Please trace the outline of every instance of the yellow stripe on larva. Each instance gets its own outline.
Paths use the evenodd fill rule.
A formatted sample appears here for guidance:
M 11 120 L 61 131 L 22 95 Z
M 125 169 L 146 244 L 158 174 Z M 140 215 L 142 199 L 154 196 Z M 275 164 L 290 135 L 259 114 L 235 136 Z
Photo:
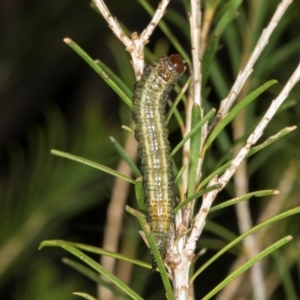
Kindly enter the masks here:
M 135 137 L 139 143 L 138 152 L 141 159 L 141 167 L 143 175 L 143 185 L 145 193 L 145 199 L 148 209 L 148 221 L 151 231 L 163 259 L 170 244 L 170 228 L 174 218 L 172 212 L 175 201 L 175 196 L 173 190 L 173 180 L 171 172 L 170 147 L 168 139 L 168 130 L 166 126 L 166 119 L 165 108 L 169 95 L 178 79 L 185 69 L 182 59 L 179 55 L 173 55 L 169 57 L 165 56 L 160 58 L 152 65 L 146 67 L 141 78 L 135 85 L 133 99 L 133 118 L 136 124 L 135 133 Z M 152 256 L 154 269 L 156 264 Z

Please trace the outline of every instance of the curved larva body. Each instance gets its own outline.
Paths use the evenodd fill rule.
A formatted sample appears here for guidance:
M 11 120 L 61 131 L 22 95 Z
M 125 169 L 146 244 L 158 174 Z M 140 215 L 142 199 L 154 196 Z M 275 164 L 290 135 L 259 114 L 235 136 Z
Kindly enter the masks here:
M 166 119 L 165 108 L 169 95 L 184 69 L 183 61 L 179 55 L 173 55 L 169 57 L 161 57 L 152 65 L 146 67 L 141 78 L 135 85 L 133 99 L 133 117 L 136 124 L 135 133 L 135 137 L 139 143 L 138 152 L 141 159 L 141 167 L 143 175 L 143 185 L 145 193 L 145 200 L 148 207 L 148 223 L 161 255 L 163 259 L 169 246 L 170 234 L 170 228 L 174 218 L 172 211 L 175 201 L 175 196 L 173 190 L 173 180 L 171 172 L 171 161 L 169 156 L 170 146 L 168 139 L 168 130 L 166 126 Z M 155 261 L 153 263 L 155 267 Z

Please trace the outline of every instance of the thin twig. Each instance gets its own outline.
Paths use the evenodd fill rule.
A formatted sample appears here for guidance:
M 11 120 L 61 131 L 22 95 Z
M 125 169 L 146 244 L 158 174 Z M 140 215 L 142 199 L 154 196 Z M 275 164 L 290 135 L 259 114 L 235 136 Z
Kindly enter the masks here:
M 125 206 L 129 189 L 129 183 L 121 179 L 116 179 L 114 183 L 112 197 L 107 210 L 107 220 L 105 226 L 105 232 L 103 242 L 103 248 L 110 251 L 114 252 L 118 252 L 118 247 L 120 236 L 122 229 L 122 218 L 123 220 Z M 134 138 L 133 134 L 129 134 L 125 146 L 125 150 L 130 158 L 135 161 L 137 153 L 136 154 L 137 143 Z M 115 271 L 116 259 L 108 256 L 101 256 L 101 265 L 107 269 L 110 272 L 114 273 Z M 114 299 L 113 293 L 108 289 L 103 286 L 98 285 L 98 291 L 99 299 Z M 121 160 L 117 166 L 117 170 L 127 176 L 131 176 L 131 169 L 124 160 Z M 130 270 L 126 269 L 127 276 L 129 276 L 131 272 L 132 266 L 130 266 Z
M 129 52 L 133 52 L 134 50 L 134 45 L 131 39 L 127 37 L 127 36 L 123 30 L 120 26 L 116 18 L 113 17 L 105 4 L 105 2 L 101 0 L 92 0 L 93 2 L 99 10 L 102 15 L 107 22 L 110 28 L 118 39 L 125 45 L 127 51 Z
M 279 213 L 283 209 L 283 205 L 286 201 L 287 197 L 290 195 L 295 183 L 300 166 L 298 162 L 292 161 L 287 167 L 281 177 L 282 178 L 277 187 L 280 193 L 275 195 L 270 199 L 268 201 L 266 206 L 263 211 L 260 215 L 257 221 L 258 224 Z M 225 287 L 217 296 L 217 300 L 228 299 L 239 299 L 243 294 L 243 296 L 248 292 L 252 292 L 247 279 L 245 280 L 247 273 L 244 273 Z M 267 298 L 268 300 L 274 291 L 274 289 L 278 287 L 277 283 L 279 282 L 279 276 L 275 279 L 270 280 L 270 275 L 266 281 L 264 278 L 264 284 L 266 284 Z M 268 240 L 268 236 L 266 233 L 269 228 L 265 227 L 256 233 L 256 237 L 259 241 L 262 247 L 263 248 L 268 245 L 272 242 Z M 244 255 L 238 257 L 229 270 L 229 274 L 246 262 L 248 258 L 244 252 Z M 293 204 L 289 202 L 289 207 L 293 207 Z M 272 240 L 274 237 L 272 234 Z
M 206 49 L 207 44 L 207 40 L 208 36 L 211 26 L 214 14 L 219 3 L 218 1 L 215 1 L 212 6 L 209 6 L 205 9 L 203 18 L 203 22 L 202 26 L 200 42 L 201 44 L 201 54 L 200 58 L 202 59 Z
M 231 165 L 217 181 L 215 177 L 209 184 L 209 186 L 216 184 L 221 184 L 223 188 L 225 187 L 231 177 L 232 177 L 240 163 L 244 160 L 250 149 L 262 135 L 265 128 L 272 118 L 280 106 L 287 97 L 289 93 L 294 86 L 300 79 L 300 63 L 280 93 L 272 103 L 262 119 L 250 135 L 246 142 L 245 146 L 241 149 L 236 157 L 232 160 Z M 187 243 L 185 249 L 187 255 L 192 255 L 194 252 L 196 246 L 196 242 L 198 239 L 204 226 L 207 215 L 210 208 L 219 191 L 223 189 L 221 187 L 219 190 L 215 190 L 210 192 L 204 196 L 201 208 L 199 212 L 196 217 L 195 222 L 190 235 L 187 240 Z
M 192 201 L 184 208 L 177 213 L 175 221 L 177 237 L 181 235 L 176 244 L 172 243 L 170 251 L 171 253 L 170 257 L 175 264 L 180 261 L 176 268 L 173 271 L 173 287 L 176 300 L 177 299 L 194 299 L 193 294 L 189 289 L 188 277 L 189 269 L 189 264 L 185 262 L 187 258 L 183 254 L 184 247 L 187 237 L 184 233 L 190 225 L 191 217 L 193 213 L 194 201 Z M 189 18 L 191 31 L 192 63 L 193 68 L 192 73 L 192 79 L 190 92 L 187 101 L 185 109 L 186 115 L 185 135 L 191 130 L 191 114 L 193 105 L 196 104 L 201 108 L 201 57 L 200 43 L 201 27 L 201 5 L 200 0 L 191 0 L 191 12 Z M 189 166 L 190 141 L 188 141 L 184 144 L 183 151 L 183 165 Z M 187 191 L 188 183 L 188 168 L 186 168 L 182 175 L 183 190 Z M 200 161 L 198 165 L 198 170 L 200 170 Z
M 191 114 L 193 103 L 198 104 L 201 108 L 201 62 L 200 57 L 201 53 L 200 46 L 201 22 L 201 5 L 200 0 L 191 0 L 191 13 L 189 17 L 191 30 L 192 62 L 193 67 L 192 74 L 192 78 L 191 87 L 189 95 L 185 109 L 186 113 L 186 123 L 185 134 L 191 131 Z M 183 164 L 189 166 L 190 141 L 187 141 L 183 148 Z M 193 208 L 193 203 L 190 203 L 185 211 L 183 218 L 184 225 L 188 226 L 192 214 Z M 187 191 L 188 181 L 188 168 L 186 168 L 182 175 L 183 189 Z
M 152 19 L 146 29 L 141 33 L 140 38 L 143 41 L 144 45 L 148 43 L 151 35 L 166 11 L 166 9 L 170 1 L 164 0 L 160 2 L 152 18 Z
M 262 261 L 257 261 L 246 274 L 247 278 L 250 277 L 250 282 L 253 292 L 253 298 L 256 300 L 266 300 L 266 293 Z M 235 207 L 238 222 L 239 230 L 241 234 L 249 230 L 253 227 L 253 223 L 248 200 L 238 203 Z M 234 182 L 235 196 L 241 196 L 248 193 L 248 181 L 247 162 L 245 159 L 237 169 L 233 179 Z M 261 247 L 256 235 L 252 234 L 243 240 L 243 247 L 246 258 L 250 259 L 259 254 Z M 235 141 L 240 139 L 246 134 L 246 110 L 243 110 L 233 121 L 233 136 Z M 248 16 L 249 20 L 248 27 L 253 29 L 258 20 L 259 11 L 261 7 L 262 1 L 258 0 L 259 1 L 252 1 L 249 8 Z M 241 68 L 245 63 L 251 54 L 250 50 L 254 41 L 253 40 L 251 32 L 246 31 L 243 37 L 243 49 L 244 49 L 241 60 Z M 243 86 L 241 90 L 237 101 L 243 98 L 249 93 L 250 81 L 247 81 Z M 234 149 L 234 154 L 237 155 L 241 148 L 241 145 L 237 145 Z
M 192 76 L 193 80 L 192 81 L 193 94 L 194 98 L 194 103 L 198 104 L 201 108 L 201 63 L 200 58 L 201 54 L 200 45 L 201 21 L 201 7 L 200 0 L 191 1 L 191 13 L 189 17 L 190 22 L 191 34 L 191 47 L 193 71 Z
M 278 6 L 272 18 L 267 27 L 263 31 L 249 59 L 246 65 L 243 70 L 239 72 L 238 76 L 227 97 L 221 101 L 221 102 L 216 118 L 214 122 L 210 128 L 210 131 L 221 121 L 228 112 L 241 90 L 244 84 L 252 72 L 253 71 L 253 67 L 263 50 L 268 43 L 270 37 L 272 33 L 288 7 L 292 2 L 292 0 L 283 0 Z
M 250 272 L 250 276 L 252 288 L 254 295 L 255 300 L 266 300 L 265 284 L 264 286 L 263 273 L 262 263 L 263 262 L 259 261 L 251 267 Z M 253 227 L 253 223 L 251 217 L 249 205 L 249 201 L 242 201 L 236 205 L 236 209 L 239 227 L 239 230 L 241 234 L 249 230 Z M 235 196 L 242 196 L 248 192 L 248 187 L 247 164 L 245 160 L 244 160 L 237 169 L 234 175 L 234 180 Z M 243 240 L 243 246 L 246 257 L 250 259 L 256 255 L 260 252 L 259 242 L 255 235 L 250 235 Z
M 163 16 L 165 12 L 166 8 L 169 3 L 169 0 L 162 0 L 159 5 L 152 19 L 146 28 L 139 37 L 138 32 L 133 32 L 129 38 L 125 33 L 119 24 L 116 18 L 114 18 L 105 4 L 103 0 L 92 0 L 102 15 L 109 25 L 110 28 L 119 40 L 125 45 L 126 49 L 131 55 L 133 68 L 135 72 L 136 78 L 138 80 L 143 72 L 144 66 L 144 47 L 148 42 L 150 37 L 158 23 Z

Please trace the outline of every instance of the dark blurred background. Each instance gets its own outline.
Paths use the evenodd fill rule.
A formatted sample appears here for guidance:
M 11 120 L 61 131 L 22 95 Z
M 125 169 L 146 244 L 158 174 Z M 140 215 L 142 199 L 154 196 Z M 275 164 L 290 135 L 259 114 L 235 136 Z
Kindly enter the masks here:
M 115 168 L 119 159 L 109 140 L 109 136 L 113 136 L 123 144 L 124 134 L 120 128 L 122 124 L 130 125 L 131 113 L 94 71 L 74 52 L 63 42 L 63 38 L 70 37 L 77 43 L 94 59 L 99 58 L 118 74 L 131 88 L 135 80 L 129 62 L 130 58 L 119 41 L 113 36 L 104 19 L 85 0 L 41 1 L 0 1 L 0 294 L 2 299 L 74 299 L 70 292 L 83 290 L 92 294 L 96 293 L 95 284 L 63 265 L 60 260 L 65 253 L 61 249 L 49 248 L 38 251 L 38 244 L 45 239 L 65 239 L 97 246 L 101 246 L 104 229 L 107 204 L 110 200 L 113 178 L 85 166 L 51 155 L 49 150 L 54 148 L 75 154 Z M 273 78 L 279 81 L 278 86 L 272 89 L 266 97 L 266 103 L 261 103 L 253 109 L 255 115 L 260 115 L 287 80 L 299 62 L 300 45 L 299 32 L 300 21 L 299 17 L 300 5 L 296 1 L 285 15 L 282 28 L 261 60 L 261 64 L 253 75 L 253 86 Z M 299 194 L 299 132 L 294 132 L 283 141 L 279 141 L 267 155 L 254 158 L 250 174 L 250 187 L 254 189 L 278 188 L 284 174 L 291 177 L 288 181 L 291 187 L 287 195 L 295 207 Z M 131 31 L 142 31 L 150 18 L 137 1 L 110 0 L 106 2 L 112 13 Z M 299 125 L 299 84 L 289 98 L 297 102 L 282 113 L 278 117 L 266 131 L 266 136 L 272 135 L 285 126 Z M 229 60 L 230 32 L 222 40 L 222 46 L 217 57 L 226 81 L 230 84 L 238 71 L 232 67 L 234 59 Z M 149 47 L 153 52 L 157 51 L 156 46 L 165 41 L 162 32 L 157 28 Z M 263 12 L 265 17 L 256 30 L 257 37 L 262 27 L 266 25 L 277 2 L 275 1 Z M 211 92 L 209 97 L 212 105 L 217 107 L 227 88 Z M 226 221 L 231 230 L 238 230 L 232 223 L 232 212 L 223 217 L 218 215 L 215 219 L 219 222 Z M 173 1 L 171 8 L 186 17 L 180 1 Z M 242 20 L 248 20 L 245 12 L 250 4 L 247 0 L 241 12 Z M 261 208 L 259 204 L 253 204 L 253 216 L 258 217 Z M 218 85 L 212 74 L 208 85 L 216 89 Z M 182 44 L 186 51 L 190 52 L 188 40 L 183 40 Z M 203 279 L 211 289 L 211 280 L 209 276 Z M 211 168 L 207 166 L 208 173 L 214 165 L 212 161 Z M 132 222 L 128 215 L 125 222 Z M 155 7 L 158 1 L 150 1 Z M 286 227 L 294 227 L 289 222 Z M 179 39 L 183 34 L 178 32 Z M 224 276 L 228 268 L 224 268 Z
M 54 157 L 50 153 L 50 149 L 55 148 L 85 157 L 115 168 L 118 158 L 109 141 L 109 135 L 122 139 L 120 113 L 120 104 L 118 98 L 88 65 L 63 42 L 63 38 L 68 37 L 73 39 L 94 58 L 99 58 L 115 71 L 119 72 L 111 47 L 119 46 L 101 16 L 91 8 L 88 1 L 0 1 L 0 153 L 1 217 L 0 222 L 1 250 L 0 292 L 2 297 L 6 299 L 74 299 L 70 292 L 79 291 L 85 278 L 62 266 L 60 259 L 65 253 L 56 249 L 45 249 L 38 252 L 38 244 L 45 239 L 65 239 L 100 246 L 105 222 L 106 208 L 111 192 L 112 178 L 90 168 Z M 134 25 L 133 19 L 127 17 L 136 12 L 139 3 L 133 1 L 125 11 L 119 1 L 110 1 L 109 5 L 113 12 L 123 20 L 128 19 L 127 26 Z M 94 283 L 86 280 L 87 287 L 94 295 L 96 290 Z M 125 81 L 132 86 L 134 82 L 132 70 Z

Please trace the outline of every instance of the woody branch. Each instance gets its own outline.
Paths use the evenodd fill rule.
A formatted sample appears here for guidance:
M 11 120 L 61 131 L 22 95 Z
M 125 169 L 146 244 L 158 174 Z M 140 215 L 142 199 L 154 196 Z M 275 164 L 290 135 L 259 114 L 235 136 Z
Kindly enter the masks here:
M 292 2 L 292 0 L 283 0 L 278 6 L 272 18 L 267 27 L 263 30 L 261 35 L 248 61 L 243 70 L 239 72 L 238 76 L 229 93 L 227 97 L 222 100 L 215 120 L 211 127 L 210 126 L 210 131 L 216 126 L 219 121 L 223 119 L 230 109 L 240 92 L 246 81 L 249 77 L 253 70 L 253 67 L 257 60 L 268 43 L 270 37 L 288 7 Z
M 107 22 L 110 28 L 118 39 L 123 43 L 127 50 L 130 54 L 132 59 L 132 63 L 136 76 L 137 81 L 143 72 L 144 64 L 144 46 L 148 43 L 149 39 L 161 18 L 162 18 L 166 10 L 167 5 L 169 4 L 169 0 L 162 0 L 159 4 L 151 20 L 148 25 L 139 37 L 138 32 L 133 32 L 129 38 L 125 33 L 119 24 L 116 18 L 114 18 L 105 4 L 103 0 L 92 0 L 104 18 Z
M 213 202 L 215 198 L 219 191 L 223 189 L 226 185 L 235 172 L 240 163 L 244 160 L 250 149 L 262 135 L 264 130 L 273 117 L 276 112 L 281 105 L 288 96 L 291 90 L 294 86 L 300 79 L 300 63 L 280 93 L 272 103 L 267 111 L 259 123 L 254 130 L 250 135 L 246 142 L 245 146 L 241 149 L 236 157 L 232 161 L 230 166 L 223 174 L 219 179 L 215 178 L 209 183 L 209 187 L 210 186 L 217 183 L 222 185 L 221 189 L 210 192 L 204 196 L 201 208 L 199 212 L 196 217 L 194 226 L 188 239 L 185 249 L 187 253 L 191 255 L 194 251 L 196 246 L 196 242 L 201 233 L 203 227 L 205 223 L 206 217 Z

